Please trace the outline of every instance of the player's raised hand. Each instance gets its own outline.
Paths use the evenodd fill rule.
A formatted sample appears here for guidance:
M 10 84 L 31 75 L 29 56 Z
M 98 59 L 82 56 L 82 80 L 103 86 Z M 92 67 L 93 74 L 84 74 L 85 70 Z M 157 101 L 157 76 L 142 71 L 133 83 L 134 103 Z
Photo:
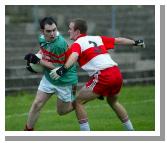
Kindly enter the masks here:
M 145 44 L 143 40 L 135 40 L 135 44 L 133 45 L 137 46 L 141 46 L 139 47 L 145 48 Z

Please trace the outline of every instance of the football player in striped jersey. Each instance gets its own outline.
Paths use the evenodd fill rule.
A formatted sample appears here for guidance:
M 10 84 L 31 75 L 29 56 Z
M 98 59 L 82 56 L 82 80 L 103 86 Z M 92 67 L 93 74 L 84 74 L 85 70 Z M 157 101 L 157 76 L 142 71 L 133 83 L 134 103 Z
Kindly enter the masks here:
M 53 69 L 50 74 L 53 79 L 57 79 L 63 76 L 74 63 L 78 62 L 81 68 L 85 70 L 89 74 L 90 78 L 83 88 L 79 92 L 77 97 L 76 108 L 76 114 L 78 118 L 80 125 L 80 130 L 85 130 L 90 131 L 87 114 L 84 108 L 83 102 L 84 103 L 97 98 L 101 96 L 106 97 L 107 102 L 110 106 L 115 112 L 118 117 L 121 121 L 126 130 L 130 131 L 134 130 L 133 126 L 129 118 L 126 110 L 123 106 L 118 100 L 118 94 L 121 89 L 123 81 L 121 73 L 117 63 L 113 60 L 107 50 L 113 49 L 115 45 L 127 45 L 145 47 L 144 40 L 133 40 L 121 37 L 117 38 L 104 36 L 93 36 L 87 35 L 87 22 L 82 19 L 75 19 L 70 22 L 69 27 L 69 31 L 70 39 L 75 41 L 70 47 L 71 53 L 66 63 L 59 69 Z

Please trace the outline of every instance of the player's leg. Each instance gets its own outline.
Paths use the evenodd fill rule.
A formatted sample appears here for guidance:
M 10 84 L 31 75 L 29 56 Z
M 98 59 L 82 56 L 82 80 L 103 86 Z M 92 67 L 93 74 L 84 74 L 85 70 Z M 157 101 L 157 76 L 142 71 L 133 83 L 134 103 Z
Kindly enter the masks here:
M 29 112 L 27 121 L 25 130 L 33 130 L 35 123 L 36 123 L 39 116 L 40 111 L 44 105 L 48 100 L 48 99 L 52 96 L 42 91 L 38 90 L 35 98 L 33 102 Z
M 56 110 L 57 108 L 57 113 L 60 115 L 64 115 L 74 110 L 72 103 L 73 102 L 67 102 L 60 100 L 62 99 L 57 98 L 57 105 Z
M 81 102 L 79 103 L 84 103 L 90 101 L 90 100 L 94 100 L 94 99 L 99 97 L 100 95 L 97 94 L 92 91 L 94 89 L 90 88 L 89 88 L 85 86 L 81 88 L 78 95 L 77 96 L 77 101 Z
M 85 109 L 83 104 L 89 101 L 97 98 L 98 97 L 100 96 L 98 95 L 93 92 L 92 91 L 90 88 L 84 87 L 79 91 L 79 93 L 76 99 L 75 106 L 75 110 L 78 121 L 80 125 L 80 130 L 83 131 L 90 131 L 90 127 L 89 126 L 87 113 Z
M 57 113 L 60 115 L 64 115 L 74 110 L 74 105 L 73 103 L 76 97 L 75 98 L 76 94 L 76 85 L 71 85 L 69 86 L 55 86 L 55 89 L 57 93 L 57 105 L 56 103 L 57 109 Z
M 31 108 L 29 112 L 26 126 L 25 130 L 32 130 L 34 127 L 39 115 L 40 111 L 44 105 L 48 100 L 54 92 L 52 89 L 52 84 L 44 77 L 46 76 L 43 76 L 40 82 L 36 96 L 32 104 Z
M 126 130 L 133 131 L 134 129 L 132 124 L 128 117 L 128 115 L 126 109 L 122 106 L 124 105 L 120 104 L 117 98 L 117 96 L 107 96 L 107 101 L 111 108 L 114 110 L 118 117 L 121 121 L 123 124 Z

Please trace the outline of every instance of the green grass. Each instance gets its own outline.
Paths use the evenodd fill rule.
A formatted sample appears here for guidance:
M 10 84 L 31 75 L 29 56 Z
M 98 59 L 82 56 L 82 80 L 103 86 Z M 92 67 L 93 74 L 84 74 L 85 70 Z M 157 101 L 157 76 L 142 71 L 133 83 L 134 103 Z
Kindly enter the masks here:
M 147 86 L 132 86 L 128 87 L 124 86 L 121 91 L 119 101 L 124 105 L 128 112 L 130 118 L 134 125 L 135 130 L 140 131 L 155 131 L 155 106 L 154 102 L 155 96 L 155 88 L 152 84 Z M 41 112 L 40 117 L 35 127 L 36 130 L 43 131 L 79 131 L 79 127 L 74 111 L 68 114 L 63 116 L 59 116 L 56 112 L 56 96 L 53 96 L 44 107 Z M 22 131 L 25 125 L 28 112 L 34 97 L 32 93 L 21 92 L 19 94 L 11 96 L 6 96 L 5 117 L 5 125 L 6 131 Z M 85 106 L 88 113 L 89 121 L 91 128 L 91 130 L 96 131 L 122 131 L 123 129 L 121 122 L 118 119 L 115 114 L 105 101 L 95 100 L 86 104 Z

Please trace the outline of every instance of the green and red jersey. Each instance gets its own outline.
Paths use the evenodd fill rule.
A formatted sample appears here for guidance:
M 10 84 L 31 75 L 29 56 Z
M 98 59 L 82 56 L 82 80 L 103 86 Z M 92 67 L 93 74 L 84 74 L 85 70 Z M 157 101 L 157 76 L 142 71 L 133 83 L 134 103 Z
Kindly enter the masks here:
M 63 65 L 65 62 L 67 58 L 67 54 L 66 54 L 68 49 L 68 45 L 64 38 L 59 34 L 53 41 L 49 42 L 46 41 L 43 35 L 40 35 L 38 40 L 40 44 L 40 48 L 44 56 L 44 59 L 48 61 L 53 63 L 55 67 L 59 67 Z M 74 64 L 63 77 L 61 77 L 57 80 L 52 79 L 49 74 L 50 72 L 50 70 L 49 69 L 45 69 L 44 74 L 48 81 L 55 85 L 65 85 L 63 86 L 77 84 L 78 80 L 76 67 Z

